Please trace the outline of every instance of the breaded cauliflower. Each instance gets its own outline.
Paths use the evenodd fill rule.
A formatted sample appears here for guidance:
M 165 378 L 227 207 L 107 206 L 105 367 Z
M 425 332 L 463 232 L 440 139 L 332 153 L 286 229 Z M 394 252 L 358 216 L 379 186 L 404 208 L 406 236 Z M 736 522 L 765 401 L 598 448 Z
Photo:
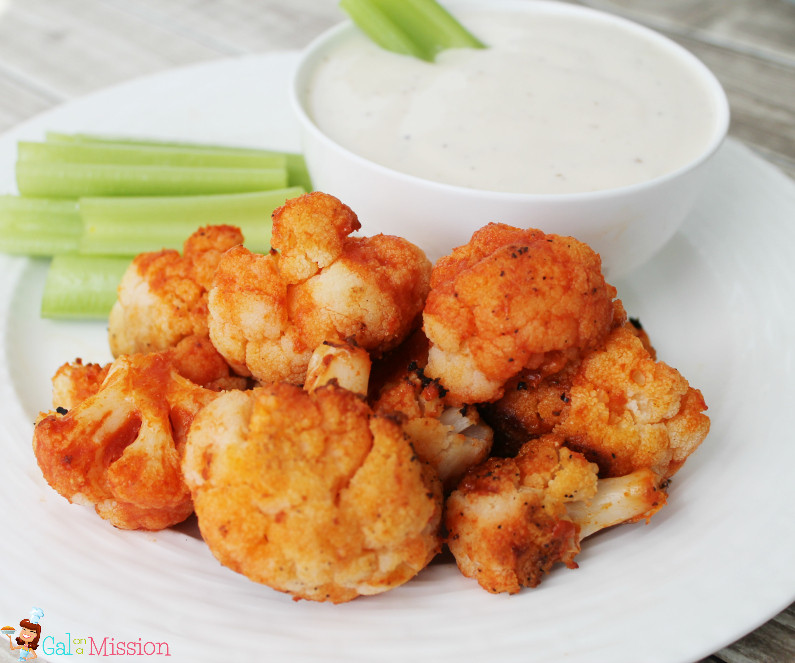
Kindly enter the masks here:
M 450 490 L 467 469 L 485 460 L 491 448 L 492 430 L 481 423 L 477 410 L 472 406 L 446 407 L 443 400 L 444 390 L 438 383 L 425 377 L 417 359 L 410 359 L 403 345 L 386 359 L 376 364 L 383 374 L 379 377 L 377 386 L 369 390 L 371 359 L 365 350 L 349 344 L 334 344 L 326 343 L 315 349 L 310 360 L 304 389 L 310 393 L 322 386 L 331 383 L 358 394 L 365 395 L 370 392 L 374 411 L 385 416 L 399 417 L 404 431 L 421 460 L 430 464 L 438 474 L 446 491 Z M 418 330 L 405 345 L 411 350 L 422 333 Z M 383 364 L 390 364 L 389 370 L 383 370 Z M 406 363 L 399 361 L 398 357 L 404 358 Z
M 347 343 L 339 344 L 324 342 L 312 354 L 308 365 L 304 389 L 311 393 L 316 389 L 332 382 L 349 391 L 363 396 L 368 393 L 371 359 L 366 350 Z
M 675 369 L 660 361 L 656 361 L 632 326 L 627 324 L 613 330 L 602 347 L 585 356 L 573 377 L 567 393 L 568 402 L 562 422 L 553 429 L 565 438 L 568 447 L 581 452 L 590 460 L 599 464 L 600 476 L 613 477 L 625 475 L 641 468 L 649 468 L 664 478 L 671 477 L 706 437 L 710 426 L 709 418 L 703 413 L 707 407 L 700 391 L 690 386 L 687 380 Z
M 253 386 L 248 378 L 235 375 L 226 361 L 212 344 L 208 336 L 202 335 L 193 335 L 184 338 L 168 351 L 169 356 L 174 368 L 178 374 L 195 384 L 214 391 L 220 391 L 238 389 L 246 389 Z
M 193 335 L 208 335 L 207 322 L 207 293 L 216 267 L 225 250 L 244 242 L 239 228 L 222 225 L 200 228 L 185 241 L 182 256 L 176 250 L 166 250 L 140 254 L 133 261 L 120 282 L 117 301 L 112 308 L 109 318 L 109 344 L 114 357 L 126 354 L 162 351 L 174 346 L 183 338 Z
M 661 479 L 659 475 L 647 468 L 642 468 L 624 476 L 598 479 L 596 494 L 589 500 L 569 502 L 566 506 L 568 516 L 579 526 L 579 536 L 581 540 L 602 529 L 624 523 L 633 523 L 643 520 L 647 521 L 666 504 L 668 482 Z
M 565 365 L 561 370 L 550 375 L 543 376 L 537 371 L 524 371 L 507 382 L 504 389 L 504 394 L 498 401 L 481 405 L 479 409 L 484 419 L 494 432 L 493 454 L 503 457 L 513 457 L 527 440 L 553 432 L 558 424 L 562 422 L 568 412 L 569 394 L 572 379 L 579 365 L 579 360 L 574 360 Z
M 572 238 L 545 234 L 537 230 L 523 230 L 500 224 L 489 224 L 473 234 L 471 241 L 440 260 L 434 268 L 423 318 L 425 332 L 431 343 L 426 373 L 433 378 L 438 378 L 453 398 L 462 403 L 477 403 L 497 400 L 502 396 L 505 383 L 526 368 L 554 374 L 572 359 L 598 345 L 613 325 L 613 300 L 617 291 L 603 279 L 600 257 L 586 245 Z
M 496 402 L 484 404 L 479 408 L 484 419 L 495 431 L 495 445 L 492 453 L 501 456 L 513 456 L 527 440 L 552 432 L 567 416 L 569 409 L 571 383 L 581 364 L 581 356 L 569 362 L 558 372 L 546 375 L 539 371 L 526 369 L 506 383 L 503 397 Z M 638 336 L 651 358 L 655 359 L 655 353 L 645 332 L 637 320 L 627 320 L 621 300 L 614 300 L 614 326 L 625 326 L 625 331 Z
M 244 389 L 251 386 L 248 379 L 232 374 L 229 366 L 217 351 L 206 336 L 189 336 L 180 341 L 168 351 L 173 367 L 181 376 L 198 385 L 216 391 L 234 389 Z M 112 364 L 84 363 L 80 357 L 73 362 L 64 364 L 58 368 L 52 379 L 52 399 L 53 409 L 63 414 L 97 392 L 106 378 Z
M 329 266 L 343 254 L 347 237 L 361 227 L 356 214 L 348 207 L 332 196 L 318 193 L 287 200 L 283 206 L 273 212 L 272 246 L 280 253 L 279 271 L 285 283 L 294 284 L 304 281 Z
M 212 552 L 225 566 L 298 599 L 339 602 L 386 591 L 410 580 L 434 557 L 440 547 L 441 491 L 436 473 L 420 461 L 395 420 L 373 414 L 362 398 L 333 384 L 320 387 L 310 394 L 288 383 L 276 383 L 245 392 L 227 392 L 198 415 L 190 432 L 182 469 L 192 493 L 200 529 Z
M 468 473 L 447 500 L 445 508 L 448 545 L 463 575 L 476 579 L 483 588 L 493 593 L 516 593 L 523 587 L 536 587 L 555 564 L 562 563 L 571 568 L 578 568 L 575 559 L 584 536 L 604 527 L 651 517 L 665 502 L 665 494 L 658 476 L 645 469 L 638 475 L 617 479 L 597 480 L 597 465 L 587 462 L 584 456 L 565 447 L 559 436 L 547 435 L 525 444 L 515 458 L 492 458 Z
M 241 247 L 230 250 L 219 264 L 209 296 L 209 328 L 211 340 L 238 373 L 250 375 L 262 382 L 287 381 L 298 385 L 304 382 L 309 358 L 314 349 L 324 343 L 352 342 L 376 356 L 397 346 L 416 325 L 428 291 L 431 266 L 423 252 L 408 241 L 394 236 L 352 237 L 346 236 L 360 226 L 352 210 L 333 197 L 318 191 L 292 200 L 274 213 L 273 250 L 269 255 L 255 255 Z
M 111 364 L 84 363 L 80 357 L 73 362 L 64 364 L 58 368 L 52 379 L 52 396 L 53 408 L 66 410 L 70 409 L 98 391 L 107 375 Z
M 420 458 L 430 464 L 437 471 L 446 492 L 452 490 L 467 470 L 485 460 L 491 450 L 493 438 L 492 430 L 482 422 L 476 408 L 470 405 L 448 406 L 444 400 L 445 391 L 438 381 L 427 378 L 422 367 L 412 360 L 406 368 L 394 375 L 393 379 L 382 386 L 373 405 L 375 411 L 383 414 L 398 413 L 402 416 L 403 428 Z
M 42 414 L 34 430 L 33 449 L 40 468 L 50 486 L 71 502 L 93 505 L 100 516 L 119 528 L 159 530 L 182 521 L 192 513 L 190 494 L 183 480 L 180 465 L 188 429 L 196 413 L 219 394 L 194 384 L 177 372 L 172 352 L 122 355 L 111 364 L 106 378 L 96 392 L 76 404 L 69 410 Z

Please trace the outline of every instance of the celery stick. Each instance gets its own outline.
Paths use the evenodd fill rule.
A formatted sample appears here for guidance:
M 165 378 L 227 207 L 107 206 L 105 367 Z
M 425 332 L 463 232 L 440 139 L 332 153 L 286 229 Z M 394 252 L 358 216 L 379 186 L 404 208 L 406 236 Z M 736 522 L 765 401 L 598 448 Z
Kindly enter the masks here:
M 41 307 L 41 316 L 47 318 L 95 319 L 106 319 L 117 296 L 117 288 L 122 276 L 130 263 L 131 258 L 109 257 L 92 257 L 67 255 L 53 257 L 46 277 Z
M 312 191 L 314 188 L 312 183 L 310 174 L 303 155 L 285 152 L 284 155 L 286 159 L 287 179 L 288 186 L 293 187 L 299 187 L 306 191 Z
M 16 169 L 17 185 L 22 195 L 34 197 L 63 198 L 78 198 L 87 196 L 190 195 L 259 191 L 286 187 L 287 178 L 286 169 L 220 168 L 109 165 L 89 164 L 49 163 L 34 161 L 17 161 Z
M 435 0 L 375 0 L 384 6 L 388 6 L 388 10 L 397 24 L 418 40 L 437 52 L 449 48 L 485 48 L 484 44 L 470 32 L 441 5 Z
M 358 27 L 375 43 L 383 49 L 429 61 L 433 61 L 435 53 L 416 41 L 399 26 L 393 20 L 389 14 L 371 0 L 340 0 L 340 6 L 351 18 Z
M 341 0 L 340 5 L 351 17 L 358 27 L 376 43 L 386 49 L 432 61 L 441 50 L 460 47 L 483 48 L 484 44 L 473 35 L 444 8 L 435 0 Z
M 203 143 L 114 135 L 83 133 L 74 133 L 70 134 L 49 130 L 45 132 L 45 142 L 62 143 L 81 143 L 138 146 L 176 148 L 188 150 L 213 151 L 221 151 L 245 154 L 286 154 L 282 152 L 258 148 L 234 146 L 207 143 Z
M 23 160 L 54 162 L 136 165 L 177 166 L 190 167 L 255 168 L 286 168 L 286 157 L 282 154 L 263 154 L 245 153 L 216 150 L 181 149 L 176 147 L 125 145 L 93 143 L 69 143 L 20 141 L 18 145 L 18 159 Z
M 110 145 L 119 147 L 130 146 L 161 148 L 172 148 L 185 151 L 190 150 L 205 152 L 223 152 L 232 154 L 255 155 L 264 157 L 275 156 L 285 157 L 288 174 L 288 186 L 299 186 L 308 191 L 313 190 L 303 155 L 294 152 L 271 150 L 256 148 L 172 141 L 79 133 L 69 134 L 52 131 L 46 131 L 46 139 L 47 143 L 64 143 L 99 144 Z
M 86 254 L 123 255 L 170 248 L 180 250 L 185 239 L 198 228 L 205 225 L 224 224 L 235 225 L 243 231 L 246 246 L 254 252 L 265 253 L 270 249 L 271 213 L 288 199 L 300 195 L 304 191 L 297 187 L 264 192 L 207 196 L 92 198 L 81 198 L 80 213 L 83 220 L 84 230 L 80 244 L 80 252 Z
M 0 199 L 0 251 L 7 253 L 40 256 L 47 256 L 64 253 L 73 253 L 77 251 L 82 230 L 82 225 L 75 201 L 70 201 L 39 199 L 30 199 L 4 194 Z

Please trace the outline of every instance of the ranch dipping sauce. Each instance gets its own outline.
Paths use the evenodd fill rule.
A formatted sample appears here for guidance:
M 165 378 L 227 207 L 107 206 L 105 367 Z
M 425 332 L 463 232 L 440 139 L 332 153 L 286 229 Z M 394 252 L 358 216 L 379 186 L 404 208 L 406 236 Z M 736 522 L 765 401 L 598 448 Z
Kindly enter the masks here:
M 650 180 L 684 166 L 703 152 L 715 135 L 716 103 L 682 54 L 646 35 L 620 28 L 599 16 L 587 17 L 575 14 L 509 12 L 470 8 L 454 12 L 461 22 L 489 47 L 482 49 L 450 49 L 439 54 L 434 64 L 382 50 L 356 30 L 318 65 L 307 86 L 307 110 L 319 128 L 347 149 L 392 169 L 439 182 L 480 189 L 519 193 L 560 194 L 608 189 Z

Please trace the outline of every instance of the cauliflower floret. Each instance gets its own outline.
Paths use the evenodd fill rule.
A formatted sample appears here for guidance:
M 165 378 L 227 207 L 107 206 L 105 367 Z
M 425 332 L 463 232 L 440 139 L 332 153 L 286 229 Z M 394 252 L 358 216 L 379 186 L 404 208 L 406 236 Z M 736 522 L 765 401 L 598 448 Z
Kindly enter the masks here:
M 334 344 L 325 342 L 312 353 L 309 361 L 304 389 L 310 393 L 322 386 L 333 382 L 340 387 L 357 394 L 367 395 L 371 363 L 370 356 L 365 350 L 354 345 L 347 344 Z
M 546 375 L 540 371 L 526 369 L 506 383 L 503 397 L 496 402 L 483 404 L 479 408 L 484 420 L 494 429 L 495 443 L 492 453 L 501 456 L 514 456 L 527 440 L 552 432 L 568 416 L 571 383 L 581 364 L 581 357 L 568 362 L 559 372 Z M 637 320 L 627 320 L 621 300 L 614 300 L 614 326 L 625 326 L 625 331 L 638 336 L 651 358 L 655 359 L 655 353 L 646 334 Z
M 52 379 L 52 397 L 53 409 L 69 410 L 90 396 L 96 393 L 107 376 L 111 364 L 84 363 L 80 357 L 73 362 L 64 364 L 58 368 Z
M 346 237 L 361 228 L 360 223 L 353 211 L 334 197 L 322 194 L 308 194 L 308 197 L 300 197 L 289 200 L 273 213 L 272 247 L 280 253 L 279 271 L 285 283 L 294 284 L 303 281 L 329 266 L 343 254 Z
M 597 483 L 597 491 L 592 499 L 566 503 L 567 514 L 579 527 L 579 535 L 581 540 L 602 529 L 624 523 L 632 523 L 649 519 L 667 503 L 667 482 L 663 481 L 659 475 L 647 468 L 642 468 L 627 475 L 609 478 L 600 478 Z
M 647 519 L 665 504 L 665 493 L 659 477 L 649 470 L 642 470 L 637 474 L 622 478 L 598 480 L 596 465 L 587 461 L 584 456 L 565 447 L 560 436 L 547 435 L 525 444 L 515 458 L 492 458 L 468 473 L 447 500 L 445 507 L 448 544 L 463 575 L 476 579 L 483 588 L 493 593 L 517 593 L 523 586 L 536 587 L 557 562 L 577 569 L 574 559 L 580 550 L 581 539 L 599 529 L 621 523 Z
M 192 513 L 190 494 L 183 480 L 180 465 L 188 429 L 196 413 L 217 396 L 216 392 L 195 385 L 178 373 L 170 352 L 121 356 L 113 362 L 104 381 L 99 389 L 63 414 L 57 412 L 42 414 L 34 429 L 33 450 L 45 479 L 54 489 L 71 502 L 93 505 L 100 516 L 119 528 L 158 530 L 180 522 Z
M 664 478 L 671 477 L 706 437 L 711 422 L 703 412 L 707 407 L 700 391 L 690 386 L 687 380 L 675 369 L 660 361 L 656 361 L 630 325 L 624 325 L 612 331 L 603 347 L 586 356 L 572 378 L 567 394 L 569 402 L 563 420 L 553 430 L 566 438 L 567 446 L 580 452 L 600 466 L 600 476 L 613 477 L 625 475 L 641 468 L 649 468 Z
M 492 430 L 481 423 L 477 410 L 473 406 L 447 407 L 443 401 L 444 390 L 438 383 L 425 377 L 415 358 L 410 360 L 402 345 L 390 358 L 376 365 L 385 373 L 379 378 L 377 387 L 370 389 L 373 409 L 376 413 L 391 417 L 398 415 L 404 431 L 419 457 L 436 470 L 446 490 L 450 491 L 467 469 L 485 460 L 491 448 Z M 315 350 L 310 360 L 304 389 L 310 393 L 323 385 L 331 383 L 358 394 L 367 395 L 369 386 L 371 363 L 368 353 L 361 348 L 347 344 L 324 343 Z M 417 330 L 406 344 L 412 350 L 421 331 Z M 385 362 L 392 367 L 385 371 L 381 368 Z M 398 361 L 397 356 L 406 359 L 405 363 Z
M 383 414 L 396 413 L 402 415 L 403 429 L 421 459 L 429 463 L 437 472 L 446 491 L 451 491 L 467 470 L 485 460 L 491 451 L 493 437 L 492 430 L 482 422 L 475 406 L 447 406 L 444 401 L 445 391 L 437 381 L 427 378 L 416 361 L 412 361 L 405 369 L 382 387 L 373 406 L 375 411 Z
M 578 527 L 567 515 L 566 502 L 593 498 L 597 488 L 597 468 L 581 455 L 560 446 L 558 440 L 546 437 L 527 444 L 515 459 L 492 458 L 468 473 L 447 500 L 445 507 L 448 544 L 463 575 L 476 579 L 483 588 L 493 593 L 505 592 L 516 593 L 523 586 L 535 587 L 557 562 L 576 568 L 574 560 L 580 549 Z
M 179 374 L 195 384 L 216 391 L 232 389 L 244 389 L 251 386 L 248 379 L 232 374 L 229 366 L 217 351 L 206 336 L 188 336 L 180 341 L 168 352 L 174 368 Z M 112 364 L 84 363 L 80 357 L 73 362 L 64 364 L 58 368 L 52 379 L 52 397 L 53 409 L 63 414 L 99 390 L 107 376 Z
M 139 254 L 124 274 L 118 289 L 118 298 L 109 315 L 109 344 L 114 357 L 126 354 L 162 351 L 174 346 L 183 338 L 192 335 L 208 335 L 207 322 L 207 293 L 216 267 L 222 255 L 226 250 L 243 242 L 243 236 L 238 228 L 221 225 L 200 228 L 185 241 L 182 255 L 173 249 Z
M 362 398 L 333 384 L 319 387 L 311 394 L 285 382 L 222 395 L 197 416 L 189 436 L 183 467 L 185 478 L 191 490 L 202 535 L 212 551 L 223 564 L 253 580 L 298 598 L 338 603 L 385 591 L 411 580 L 434 556 L 440 548 L 441 490 L 433 470 L 419 460 L 395 420 L 373 414 Z
M 246 389 L 252 386 L 251 381 L 247 378 L 233 374 L 228 364 L 212 344 L 208 336 L 200 335 L 193 335 L 184 338 L 168 351 L 170 359 L 177 373 L 191 382 L 202 387 L 216 391 L 239 389 Z
M 514 457 L 519 449 L 529 440 L 552 432 L 568 413 L 569 393 L 572 378 L 579 365 L 579 361 L 570 361 L 560 372 L 544 376 L 536 371 L 524 371 L 507 382 L 504 389 L 504 395 L 498 401 L 481 405 L 479 409 L 484 419 L 492 428 L 494 432 L 493 454 L 504 457 Z
M 401 238 L 382 235 L 366 238 L 346 236 L 359 225 L 350 209 L 331 196 L 317 192 L 296 198 L 274 213 L 274 250 L 268 255 L 255 255 L 240 247 L 230 250 L 219 264 L 209 296 L 209 332 L 214 344 L 238 373 L 250 375 L 263 382 L 287 381 L 296 384 L 303 384 L 311 351 L 325 342 L 352 342 L 376 356 L 397 346 L 416 325 L 427 293 L 431 266 L 421 249 Z
M 586 245 L 572 238 L 545 234 L 537 230 L 523 230 L 500 224 L 489 224 L 474 234 L 470 242 L 439 261 L 433 271 L 430 290 L 423 316 L 424 330 L 431 342 L 427 370 L 428 376 L 440 379 L 452 398 L 466 404 L 498 400 L 502 395 L 505 383 L 524 369 L 542 370 L 545 374 L 558 371 L 569 361 L 598 344 L 612 327 L 615 289 L 604 281 L 599 256 Z

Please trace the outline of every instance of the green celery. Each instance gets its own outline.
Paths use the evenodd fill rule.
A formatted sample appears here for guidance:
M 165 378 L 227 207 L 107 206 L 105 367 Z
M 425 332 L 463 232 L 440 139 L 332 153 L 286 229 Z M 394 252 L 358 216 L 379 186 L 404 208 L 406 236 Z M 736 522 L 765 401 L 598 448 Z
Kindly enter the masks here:
M 258 148 L 222 145 L 214 143 L 197 143 L 193 142 L 103 134 L 81 133 L 66 133 L 49 130 L 44 133 L 46 142 L 65 143 L 79 143 L 143 146 L 175 148 L 190 150 L 230 152 L 244 154 L 285 154 L 281 152 Z
M 110 257 L 92 257 L 67 255 L 53 257 L 46 277 L 41 306 L 41 316 L 47 318 L 90 319 L 107 319 L 110 310 L 117 297 L 117 287 L 131 260 L 130 258 Z
M 312 180 L 303 155 L 294 153 L 283 152 L 286 159 L 287 179 L 288 186 L 293 187 L 299 187 L 306 191 L 312 191 L 313 187 Z
M 483 48 L 484 44 L 463 27 L 450 13 L 435 0 L 374 0 L 389 14 L 394 22 L 399 26 L 426 50 L 432 53 L 434 58 L 438 52 L 450 48 Z
M 303 155 L 293 152 L 244 147 L 137 138 L 81 133 L 70 134 L 52 131 L 46 131 L 46 143 L 94 144 L 107 145 L 117 147 L 137 147 L 170 148 L 184 151 L 213 152 L 222 152 L 231 154 L 252 155 L 261 157 L 280 156 L 285 158 L 288 175 L 288 186 L 299 186 L 308 191 L 313 190 Z
M 82 231 L 82 224 L 75 201 L 31 199 L 10 195 L 2 195 L 0 199 L 0 251 L 7 253 L 38 256 L 47 256 L 65 253 L 73 253 L 77 251 Z
M 215 150 L 182 149 L 175 147 L 127 145 L 76 142 L 71 143 L 20 141 L 18 145 L 18 159 L 28 161 L 137 165 L 178 166 L 187 167 L 286 168 L 286 157 L 282 154 L 266 154 L 246 153 Z
M 258 191 L 287 187 L 287 176 L 286 169 L 223 168 L 109 165 L 101 164 L 50 163 L 34 161 L 17 161 L 16 167 L 17 187 L 23 196 L 54 198 L 78 198 L 88 196 L 141 196 L 215 194 Z
M 299 186 L 264 192 L 207 196 L 81 198 L 80 211 L 85 229 L 80 242 L 80 253 L 109 255 L 134 254 L 166 248 L 181 249 L 185 239 L 198 228 L 206 225 L 229 224 L 241 228 L 245 238 L 245 245 L 254 252 L 265 253 L 270 249 L 271 217 L 273 211 L 287 200 L 304 192 Z
M 442 6 L 435 0 L 341 0 L 340 5 L 351 17 L 358 27 L 376 43 L 386 49 L 432 61 L 440 51 L 450 48 L 485 48 L 484 44 L 470 32 Z
M 395 24 L 392 18 L 372 0 L 340 0 L 340 6 L 351 18 L 358 27 L 375 43 L 383 49 L 429 61 L 433 61 L 435 53 L 416 41 L 399 26 Z

